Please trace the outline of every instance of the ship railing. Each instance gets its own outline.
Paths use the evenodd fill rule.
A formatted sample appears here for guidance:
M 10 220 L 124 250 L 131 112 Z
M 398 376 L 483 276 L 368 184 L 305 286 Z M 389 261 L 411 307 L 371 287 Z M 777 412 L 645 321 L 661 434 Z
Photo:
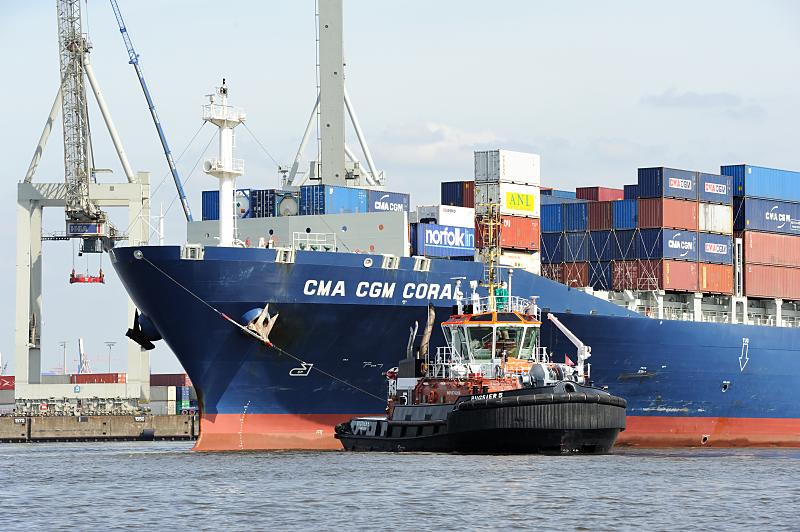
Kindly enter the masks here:
M 538 306 L 529 299 L 517 296 L 506 296 L 500 295 L 494 297 L 495 305 L 495 309 L 499 312 L 519 312 L 524 314 L 528 314 L 540 319 L 540 310 Z M 474 313 L 479 313 L 488 312 L 492 309 L 490 296 L 478 298 L 466 298 L 461 301 L 463 305 L 471 305 Z
M 310 251 L 337 251 L 336 235 L 333 233 L 315 233 L 293 232 L 293 247 L 295 250 Z
M 441 378 L 445 379 L 452 378 L 462 378 L 466 376 L 466 365 L 463 357 L 459 354 L 451 346 L 437 347 L 433 360 L 429 354 L 426 358 L 427 370 L 425 375 L 431 378 Z
M 246 118 L 246 113 L 241 108 L 229 105 L 211 104 L 202 105 L 202 118 L 206 121 L 211 121 L 213 120 L 220 121 L 243 122 Z

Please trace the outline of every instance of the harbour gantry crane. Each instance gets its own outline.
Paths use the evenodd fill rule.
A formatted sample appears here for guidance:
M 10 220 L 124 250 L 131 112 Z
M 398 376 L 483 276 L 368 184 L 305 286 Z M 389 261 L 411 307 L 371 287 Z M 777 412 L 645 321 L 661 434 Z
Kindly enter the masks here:
M 77 398 L 100 397 L 117 397 L 149 401 L 149 355 L 131 341 L 128 346 L 128 382 L 124 385 L 107 385 L 107 390 L 93 390 L 69 385 L 41 384 L 42 264 L 42 241 L 79 239 L 81 253 L 99 253 L 110 250 L 116 240 L 125 239 L 132 245 L 146 245 L 149 239 L 150 196 L 149 173 L 133 173 L 90 61 L 91 44 L 82 29 L 80 0 L 56 0 L 58 24 L 60 83 L 56 97 L 25 177 L 18 185 L 17 204 L 17 243 L 15 345 L 16 398 L 29 401 L 49 397 Z M 89 83 L 128 182 L 98 183 L 90 133 L 86 81 Z M 33 179 L 59 110 L 62 114 L 64 149 L 64 178 L 62 182 L 34 183 Z M 66 231 L 42 236 L 42 212 L 45 207 L 65 208 Z M 115 230 L 103 207 L 128 207 L 127 233 Z M 70 282 L 103 282 L 102 275 L 80 277 L 73 274 Z M 128 305 L 128 322 L 132 324 L 136 310 L 130 299 Z

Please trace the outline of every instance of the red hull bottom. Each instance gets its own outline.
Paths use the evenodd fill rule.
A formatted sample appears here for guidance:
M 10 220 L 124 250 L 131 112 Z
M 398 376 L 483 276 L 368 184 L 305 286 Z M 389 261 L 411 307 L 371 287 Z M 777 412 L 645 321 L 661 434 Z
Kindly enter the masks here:
M 626 421 L 627 429 L 619 435 L 616 446 L 653 447 L 800 447 L 800 419 L 752 418 L 718 418 L 647 416 L 629 416 Z M 341 443 L 334 438 L 334 426 L 360 414 L 295 415 L 291 414 L 217 414 L 201 416 L 201 433 L 194 447 L 198 451 L 319 450 L 342 450 Z

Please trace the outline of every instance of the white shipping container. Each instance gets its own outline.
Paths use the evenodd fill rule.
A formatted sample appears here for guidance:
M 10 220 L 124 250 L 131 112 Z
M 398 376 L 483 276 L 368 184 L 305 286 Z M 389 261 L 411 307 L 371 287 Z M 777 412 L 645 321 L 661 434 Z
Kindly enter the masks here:
M 469 227 L 474 228 L 475 224 L 475 211 L 473 208 L 443 205 L 434 205 L 426 206 L 422 205 L 417 207 L 414 216 L 410 217 L 412 223 L 433 219 L 437 224 L 458 227 Z
M 524 185 L 501 182 L 499 183 L 483 183 L 475 185 L 475 212 L 482 215 L 488 211 L 488 204 L 500 203 L 500 214 L 536 218 L 540 218 L 540 187 L 533 185 Z
M 488 151 L 475 151 L 474 156 L 475 167 L 474 176 L 476 183 L 497 182 L 503 182 L 536 185 L 540 185 L 541 165 L 541 157 L 536 154 L 525 153 L 506 150 L 490 150 Z
M 729 234 L 733 234 L 733 215 L 732 206 L 728 205 L 724 205 L 699 203 L 698 218 L 699 230 L 702 232 Z
M 499 260 L 501 266 L 505 266 L 513 268 L 522 269 L 540 276 L 541 269 L 540 252 L 533 252 L 527 253 L 502 250 L 501 256 Z M 512 277 L 512 291 L 513 289 L 513 275 Z

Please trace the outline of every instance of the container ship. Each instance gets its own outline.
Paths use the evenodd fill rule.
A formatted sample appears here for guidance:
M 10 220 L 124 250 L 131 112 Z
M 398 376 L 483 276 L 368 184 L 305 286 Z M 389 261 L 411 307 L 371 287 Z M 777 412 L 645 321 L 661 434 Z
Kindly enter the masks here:
M 344 88 L 341 43 L 341 1 L 320 1 L 320 92 L 295 161 L 279 189 L 236 190 L 234 180 L 244 172 L 243 162 L 233 158 L 233 129 L 245 119 L 244 113 L 228 104 L 228 87 L 219 87 L 202 116 L 219 128 L 220 155 L 204 164 L 205 172 L 219 180 L 219 189 L 203 193 L 203 220 L 188 222 L 187 245 L 117 247 L 110 251 L 112 264 L 140 312 L 128 334 L 146 349 L 162 338 L 181 362 L 196 388 L 201 411 L 201 431 L 196 450 L 339 449 L 333 427 L 349 418 L 384 413 L 387 382 L 385 373 L 404 357 L 404 346 L 417 343 L 431 310 L 439 321 L 447 319 L 457 298 L 479 293 L 486 266 L 476 258 L 482 235 L 475 230 L 475 220 L 489 204 L 499 204 L 503 217 L 500 238 L 503 249 L 497 275 L 514 294 L 538 294 L 538 303 L 592 348 L 593 381 L 628 401 L 628 421 L 619 444 L 651 446 L 800 446 L 800 406 L 784 383 L 800 374 L 800 173 L 743 164 L 723 165 L 716 174 L 662 167 L 639 168 L 636 182 L 621 189 L 590 187 L 567 191 L 542 187 L 540 156 L 503 150 L 476 151 L 474 179 L 442 183 L 440 204 L 413 207 L 408 194 L 386 191 L 383 174 L 377 171 Z M 558 361 L 576 357 L 574 346 L 548 324 L 542 325 L 541 342 Z M 321 158 L 299 173 L 300 155 L 319 116 Z M 359 141 L 366 164 L 363 168 L 344 142 L 345 109 Z M 430 350 L 446 345 L 441 331 L 432 331 Z

